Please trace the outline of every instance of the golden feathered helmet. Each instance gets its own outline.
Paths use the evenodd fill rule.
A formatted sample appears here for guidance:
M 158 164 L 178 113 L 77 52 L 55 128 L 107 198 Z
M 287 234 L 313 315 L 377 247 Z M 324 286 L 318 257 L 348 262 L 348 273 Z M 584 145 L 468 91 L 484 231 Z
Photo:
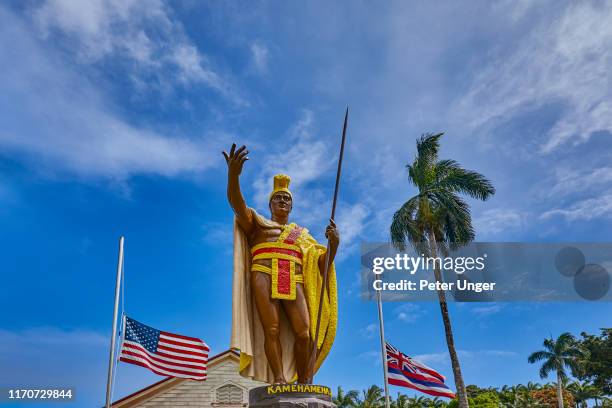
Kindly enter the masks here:
M 273 190 L 269 197 L 270 201 L 274 195 L 278 192 L 287 192 L 292 198 L 292 194 L 289 188 L 289 186 L 291 179 L 288 175 L 282 174 L 276 174 L 273 179 Z

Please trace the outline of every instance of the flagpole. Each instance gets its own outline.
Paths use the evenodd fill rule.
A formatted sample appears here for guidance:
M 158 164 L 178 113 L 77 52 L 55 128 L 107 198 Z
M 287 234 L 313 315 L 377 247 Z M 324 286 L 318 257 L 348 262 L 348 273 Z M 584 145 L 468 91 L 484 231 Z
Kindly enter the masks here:
M 111 404 L 111 394 L 113 378 L 113 374 L 115 366 L 115 349 L 117 329 L 117 318 L 119 305 L 119 301 L 123 268 L 123 257 L 124 238 L 122 235 L 119 240 L 119 247 L 115 293 L 113 318 L 111 342 L 110 347 L 108 372 L 106 394 L 106 402 L 105 407 L 110 408 Z
M 384 324 L 382 304 L 381 294 L 379 290 L 377 290 L 377 299 L 378 313 L 380 333 L 381 351 L 382 363 L 384 378 L 385 404 L 386 408 L 390 408 L 390 402 L 388 386 L 387 354 L 386 348 L 386 344 L 384 332 Z

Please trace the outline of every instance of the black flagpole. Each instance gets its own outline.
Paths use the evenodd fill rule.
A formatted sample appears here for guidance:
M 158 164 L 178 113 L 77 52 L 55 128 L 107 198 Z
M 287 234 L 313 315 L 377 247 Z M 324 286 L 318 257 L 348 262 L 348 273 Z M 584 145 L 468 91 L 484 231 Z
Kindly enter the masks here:
M 324 296 L 327 285 L 328 279 L 330 245 L 329 238 L 328 239 L 323 275 L 323 280 L 320 293 L 315 334 L 313 348 L 310 358 L 309 371 L 310 378 L 309 382 L 312 383 L 314 378 L 314 373 L 317 355 L 318 340 L 320 331 L 321 317 Z M 334 220 L 341 173 L 342 164 L 345 142 L 348 118 L 348 113 L 349 109 L 347 105 L 345 114 L 340 151 L 337 170 L 331 215 L 331 219 Z

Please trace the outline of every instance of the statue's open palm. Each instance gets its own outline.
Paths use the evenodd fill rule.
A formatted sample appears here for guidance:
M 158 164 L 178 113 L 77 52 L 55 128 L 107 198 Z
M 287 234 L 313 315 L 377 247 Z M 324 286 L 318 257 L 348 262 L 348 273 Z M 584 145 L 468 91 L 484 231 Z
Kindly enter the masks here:
M 228 170 L 230 174 L 240 175 L 244 164 L 250 158 L 246 157 L 249 152 L 244 145 L 237 149 L 235 143 L 233 143 L 230 150 L 229 154 L 224 151 L 222 152 L 228 166 Z

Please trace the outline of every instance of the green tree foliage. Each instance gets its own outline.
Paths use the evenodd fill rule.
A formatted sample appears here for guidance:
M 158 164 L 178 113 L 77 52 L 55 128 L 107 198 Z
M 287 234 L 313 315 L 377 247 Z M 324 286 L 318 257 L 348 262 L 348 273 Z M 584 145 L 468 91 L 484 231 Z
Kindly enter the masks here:
M 383 407 L 385 403 L 384 400 L 383 390 L 379 387 L 375 385 L 371 385 L 368 389 L 363 391 L 363 399 L 358 399 L 358 406 L 361 408 L 379 408 Z
M 531 391 L 530 394 L 535 400 L 539 401 L 542 406 L 548 408 L 554 408 L 559 406 L 559 401 L 557 391 L 558 390 L 552 387 L 547 387 L 539 390 Z M 574 407 L 574 399 L 571 393 L 566 390 L 562 390 L 563 399 L 562 399 L 564 406 L 570 407 Z
M 335 403 L 338 408 L 352 408 L 357 406 L 359 394 L 357 391 L 353 390 L 345 393 L 343 389 L 339 386 L 336 396 L 333 398 L 333 402 Z
M 601 329 L 601 334 L 598 336 L 585 333 L 581 333 L 581 339 L 578 344 L 579 348 L 583 351 L 583 357 L 580 363 L 577 372 L 577 377 L 582 380 L 586 380 L 592 382 L 594 386 L 601 390 L 605 394 L 609 395 L 612 394 L 612 328 Z
M 544 339 L 544 350 L 533 353 L 528 357 L 530 362 L 541 361 L 540 374 L 543 378 L 552 373 L 557 375 L 557 382 L 542 385 L 531 381 L 526 384 L 507 385 L 497 388 L 482 388 L 472 384 L 466 387 L 467 402 L 471 408 L 555 408 L 559 406 L 558 393 L 561 389 L 563 406 L 570 408 L 585 408 L 589 406 L 612 408 L 611 393 L 602 389 L 598 384 L 609 384 L 609 365 L 604 367 L 597 362 L 609 362 L 611 330 L 602 329 L 601 335 L 595 336 L 583 333 L 580 340 L 576 340 L 570 333 L 564 333 L 558 339 Z M 346 392 L 340 387 L 334 401 L 339 408 L 383 408 L 385 405 L 383 389 L 374 385 L 360 394 L 354 390 Z M 452 400 L 423 396 L 410 397 L 399 392 L 396 398 L 391 401 L 391 408 L 456 408 L 460 406 L 457 399 Z M 579 382 L 570 380 L 570 374 L 582 376 L 589 379 Z M 598 378 L 600 383 L 594 383 Z

